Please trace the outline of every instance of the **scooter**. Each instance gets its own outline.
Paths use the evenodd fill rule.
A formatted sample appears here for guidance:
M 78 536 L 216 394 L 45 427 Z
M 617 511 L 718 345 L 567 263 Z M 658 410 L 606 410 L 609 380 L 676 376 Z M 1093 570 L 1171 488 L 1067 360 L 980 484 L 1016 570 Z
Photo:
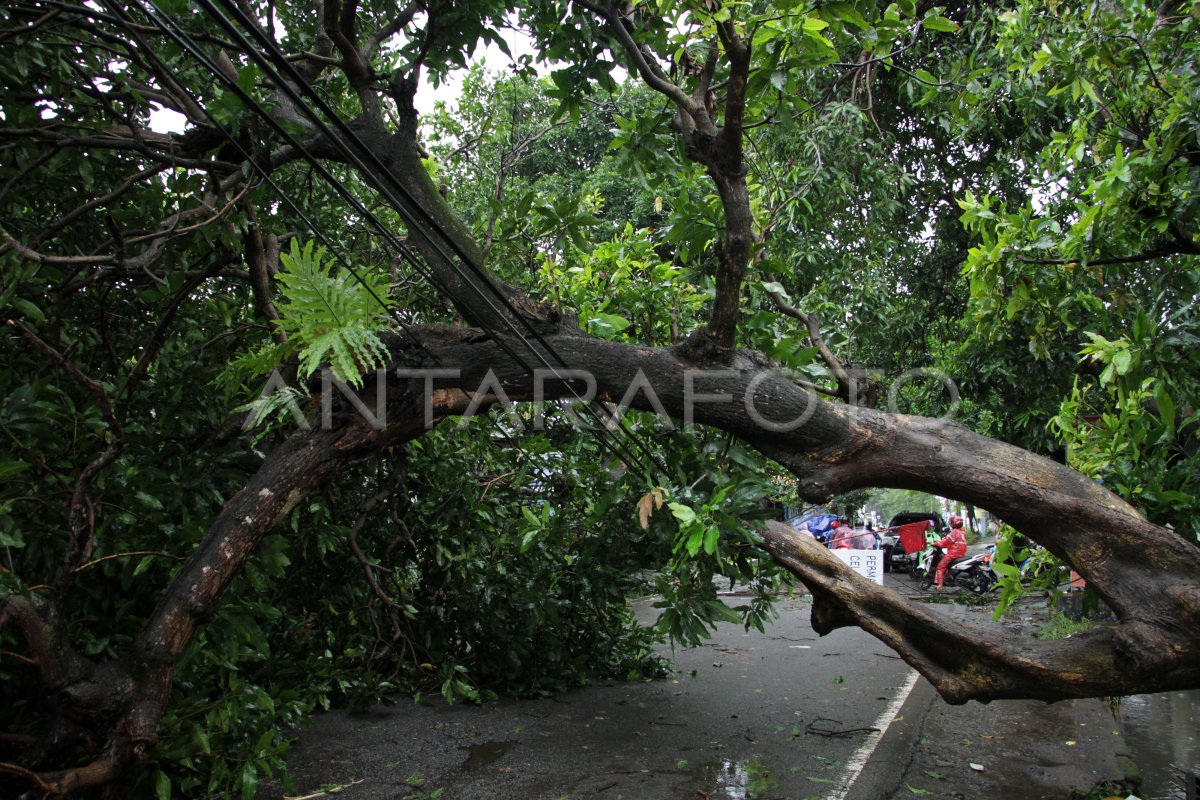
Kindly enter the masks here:
M 991 553 L 986 551 L 976 555 L 960 558 L 952 562 L 947 573 L 947 583 L 966 589 L 976 594 L 983 594 L 997 585 L 998 579 L 990 564 Z M 944 549 L 929 545 L 921 555 L 918 566 L 914 571 L 915 576 L 922 580 L 924 589 L 932 585 L 937 566 L 944 554 Z

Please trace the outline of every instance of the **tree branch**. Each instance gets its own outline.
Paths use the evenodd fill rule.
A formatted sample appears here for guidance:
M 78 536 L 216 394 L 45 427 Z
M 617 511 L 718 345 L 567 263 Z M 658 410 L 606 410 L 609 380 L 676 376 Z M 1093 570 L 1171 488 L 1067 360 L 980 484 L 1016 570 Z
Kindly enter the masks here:
M 123 396 L 128 400 L 138 384 L 145 375 L 150 363 L 156 358 L 165 341 L 175 316 L 183 302 L 189 297 L 194 290 L 207 280 L 219 273 L 224 266 L 232 261 L 231 255 L 226 251 L 220 250 L 206 269 L 197 272 L 188 279 L 159 315 L 155 329 L 142 349 L 141 355 L 126 377 L 118 391 L 118 395 Z
M 340 10 L 337 0 L 325 0 L 323 26 L 342 56 L 341 67 L 349 83 L 358 97 L 364 117 L 374 125 L 381 126 L 383 121 L 381 105 L 374 87 L 374 73 L 369 64 L 369 58 L 359 51 L 356 42 L 357 35 L 356 30 L 357 0 L 341 0 Z
M 143 750 L 157 741 L 157 727 L 169 697 L 175 668 L 199 625 L 209 617 L 222 593 L 261 541 L 309 492 L 340 471 L 425 432 L 425 413 L 421 395 L 408 392 L 402 384 L 388 402 L 387 425 L 379 429 L 351 412 L 342 412 L 331 429 L 297 432 L 270 454 L 246 486 L 227 503 L 202 541 L 170 583 L 152 615 L 136 639 L 130 659 L 134 691 L 122 720 L 129 742 Z M 431 412 L 436 419 L 464 410 L 472 399 L 460 391 L 441 391 L 432 399 Z M 364 391 L 374 391 L 373 379 Z
M 371 561 L 362 550 L 358 542 L 358 535 L 366 523 L 372 510 L 385 500 L 394 495 L 403 483 L 403 473 L 396 470 L 391 481 L 363 504 L 355 521 L 350 530 L 348 538 L 352 553 L 361 566 L 371 594 L 384 606 L 392 633 L 391 638 L 384 646 L 383 654 L 389 653 L 397 640 L 407 640 L 402 614 L 403 606 L 390 596 L 381 586 L 374 572 L 381 570 L 386 573 L 387 569 Z M 376 625 L 376 634 L 378 639 L 382 640 L 382 635 Z M 381 655 L 375 650 L 372 654 L 372 661 Z
M 745 96 L 750 68 L 750 49 L 739 36 L 733 21 L 729 20 L 718 24 L 717 31 L 728 58 L 730 67 L 730 74 L 725 83 L 727 87 L 724 119 L 720 134 L 722 152 L 734 169 L 742 169 L 743 145 L 742 141 L 745 109 Z
M 822 360 L 831 371 L 838 385 L 837 396 L 849 401 L 852 381 L 844 364 L 828 346 L 821 335 L 819 320 L 813 315 L 801 311 L 788 303 L 780 292 L 768 289 L 768 295 L 773 303 L 780 312 L 798 321 L 805 326 L 809 340 L 817 350 Z M 776 281 L 775 275 L 765 272 L 766 279 L 772 282 Z
M 158 551 L 148 551 L 142 550 L 117 553 L 97 558 L 80 565 L 75 571 L 80 572 L 111 560 L 133 557 L 144 556 L 153 556 L 170 559 L 176 561 L 184 561 L 181 557 L 169 553 Z
M 995 627 L 964 625 L 855 574 L 818 543 L 773 520 L 764 533 L 764 544 L 775 560 L 798 577 L 814 595 L 813 628 L 822 636 L 841 626 L 856 625 L 880 639 L 929 680 L 948 703 L 1009 698 L 1027 698 L 1051 701 L 1067 698 L 1103 696 L 1114 689 L 1113 675 L 1124 671 L 1115 646 L 1119 634 L 1110 628 L 1100 628 L 1058 642 L 1035 642 Z M 1169 678 L 1162 676 L 1140 683 L 1136 689 L 1121 683 L 1119 691 L 1155 691 L 1163 682 L 1200 680 L 1200 664 L 1181 663 Z
M 82 204 L 51 222 L 36 235 L 29 243 L 30 248 L 34 248 L 83 215 L 97 208 L 105 205 L 122 196 L 137 184 L 149 177 L 159 174 L 169 168 L 165 165 L 158 165 L 134 172 L 125 179 L 115 188 L 111 191 Z
M 222 161 L 187 158 L 180 152 L 178 144 L 173 138 L 167 135 L 144 131 L 137 137 L 121 135 L 119 126 L 112 126 L 104 131 L 88 135 L 73 135 L 47 127 L 19 128 L 0 128 L 0 136 L 11 139 L 24 137 L 48 140 L 62 147 L 72 147 L 84 149 L 97 148 L 134 151 L 146 158 L 172 168 L 187 168 L 205 171 L 215 171 L 227 174 L 239 172 L 240 165 Z
M 741 291 L 752 253 L 758 242 L 755 235 L 743 156 L 745 94 L 750 66 L 750 52 L 731 20 L 717 23 L 718 39 L 729 65 L 722 127 L 718 131 L 711 115 L 711 83 L 717 63 L 717 47 L 712 48 L 701 71 L 696 92 L 693 96 L 670 80 L 646 54 L 633 37 L 631 18 L 609 3 L 601 5 L 585 0 L 576 0 L 580 6 L 601 16 L 642 79 L 649 87 L 670 99 L 677 108 L 676 119 L 688 157 L 705 166 L 714 182 L 725 214 L 725 234 L 717 250 L 716 293 L 707 326 L 691 342 L 694 357 L 732 359 L 741 306 Z
M 1033 258 L 1020 253 L 1016 254 L 1017 259 L 1024 263 L 1047 265 L 1062 265 L 1072 263 L 1081 263 L 1091 266 L 1103 266 L 1124 264 L 1141 263 L 1175 255 L 1193 255 L 1200 254 L 1200 247 L 1188 240 L 1179 231 L 1173 231 L 1175 238 L 1173 242 L 1165 242 L 1139 254 L 1091 259 L 1085 257 L 1075 258 Z
M 367 37 L 361 50 L 361 56 L 368 63 L 382 44 L 412 22 L 417 13 L 421 10 L 421 4 L 416 0 L 412 0 L 392 17 L 389 21 Z
M 696 120 L 707 119 L 707 114 L 702 105 L 698 104 L 681 87 L 670 81 L 658 66 L 647 58 L 627 27 L 627 19 L 616 7 L 601 0 L 602 4 L 594 3 L 587 0 L 575 0 L 576 4 L 596 14 L 605 20 L 609 29 L 633 64 L 635 70 L 649 87 L 671 100 L 681 112 Z
M 56 692 L 92 673 L 93 665 L 70 646 L 67 631 L 54 601 L 37 595 L 10 594 L 6 597 L 0 595 L 0 630 L 12 621 L 20 632 L 32 659 L 38 668 L 42 683 L 48 692 Z
M 270 277 L 279 258 L 279 244 L 277 238 L 270 236 L 264 239 L 252 204 L 246 203 L 245 208 L 250 224 L 244 238 L 247 262 L 250 266 L 249 277 L 254 296 L 255 308 L 257 315 L 268 322 L 272 338 L 278 345 L 287 344 L 287 334 L 276 323 L 280 316 L 271 299 L 270 284 Z
M 54 582 L 56 590 L 63 591 L 73 578 L 76 567 L 90 557 L 93 544 L 94 519 L 87 491 L 92 479 L 103 469 L 114 461 L 125 449 L 124 433 L 106 389 L 94 380 L 83 374 L 73 362 L 16 320 L 8 320 L 8 324 L 12 327 L 41 354 L 59 365 L 66 373 L 95 397 L 103 418 L 109 427 L 101 436 L 105 444 L 103 450 L 84 467 L 76 478 L 68 508 L 69 547 Z
M 73 379 L 95 397 L 103 417 L 114 437 L 120 439 L 123 435 L 122 428 L 106 390 L 101 384 L 87 376 L 68 358 L 43 340 L 20 322 L 10 319 L 6 322 L 12 328 L 41 354 L 58 365 Z

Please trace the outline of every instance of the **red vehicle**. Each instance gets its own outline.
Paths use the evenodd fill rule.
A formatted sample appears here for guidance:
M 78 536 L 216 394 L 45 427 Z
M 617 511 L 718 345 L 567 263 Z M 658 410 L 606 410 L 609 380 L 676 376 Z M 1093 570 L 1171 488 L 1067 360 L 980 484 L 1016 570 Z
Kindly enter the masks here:
M 889 522 L 887 527 L 878 531 L 882 540 L 884 571 L 907 571 L 912 572 L 925 545 L 926 529 L 939 538 L 949 530 L 945 522 L 939 514 L 932 512 L 910 512 L 906 511 L 895 515 Z M 928 523 L 923 530 L 919 524 L 922 522 Z

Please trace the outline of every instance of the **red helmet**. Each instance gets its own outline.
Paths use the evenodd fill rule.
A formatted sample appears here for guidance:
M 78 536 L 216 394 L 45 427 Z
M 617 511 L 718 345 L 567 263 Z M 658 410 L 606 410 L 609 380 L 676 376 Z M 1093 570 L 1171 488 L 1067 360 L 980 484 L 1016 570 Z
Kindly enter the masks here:
M 960 528 L 963 526 L 964 522 L 963 518 L 959 516 L 955 515 L 950 517 L 949 522 L 951 528 Z

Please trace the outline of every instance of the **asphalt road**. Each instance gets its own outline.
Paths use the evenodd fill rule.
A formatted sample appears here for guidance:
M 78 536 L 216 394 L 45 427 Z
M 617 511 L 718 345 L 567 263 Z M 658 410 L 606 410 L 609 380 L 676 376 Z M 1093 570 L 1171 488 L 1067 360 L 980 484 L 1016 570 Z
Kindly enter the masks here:
M 644 683 L 603 683 L 537 701 L 502 700 L 481 706 L 448 706 L 439 698 L 356 714 L 336 712 L 316 717 L 290 758 L 293 799 L 540 800 L 885 800 L 927 795 L 930 800 L 1061 800 L 1104 783 L 1120 796 L 1141 757 L 1126 743 L 1106 701 L 1099 699 L 1047 704 L 1024 700 L 950 706 L 938 699 L 929 684 L 872 637 L 854 627 L 817 638 L 809 623 L 811 600 L 800 595 L 778 603 L 780 619 L 763 634 L 723 623 L 708 645 L 671 654 L 678 671 L 668 679 Z M 994 626 L 989 606 L 932 605 L 931 609 L 971 626 Z M 1030 597 L 1005 624 L 1031 634 L 1047 618 L 1044 602 Z M 885 582 L 903 593 L 920 594 L 905 574 L 888 574 Z M 280 786 L 265 784 L 259 796 L 264 800 L 281 800 Z M 648 600 L 636 605 L 642 620 L 652 621 L 656 612 Z M 1159 734 L 1180 724 L 1168 719 Z
M 708 645 L 672 654 L 678 670 L 671 678 L 647 683 L 591 685 L 554 698 L 532 701 L 503 700 L 481 706 L 448 706 L 438 700 L 352 714 L 336 712 L 319 716 L 304 733 L 289 762 L 296 796 L 330 796 L 342 800 L 439 797 L 443 800 L 564 798 L 728 800 L 769 798 L 843 800 L 874 751 L 883 731 L 906 724 L 900 709 L 916 681 L 915 673 L 870 635 L 849 628 L 818 638 L 809 625 L 810 598 L 799 597 L 779 602 L 780 619 L 764 634 L 723 623 Z M 261 797 L 280 798 L 281 789 L 267 787 Z

